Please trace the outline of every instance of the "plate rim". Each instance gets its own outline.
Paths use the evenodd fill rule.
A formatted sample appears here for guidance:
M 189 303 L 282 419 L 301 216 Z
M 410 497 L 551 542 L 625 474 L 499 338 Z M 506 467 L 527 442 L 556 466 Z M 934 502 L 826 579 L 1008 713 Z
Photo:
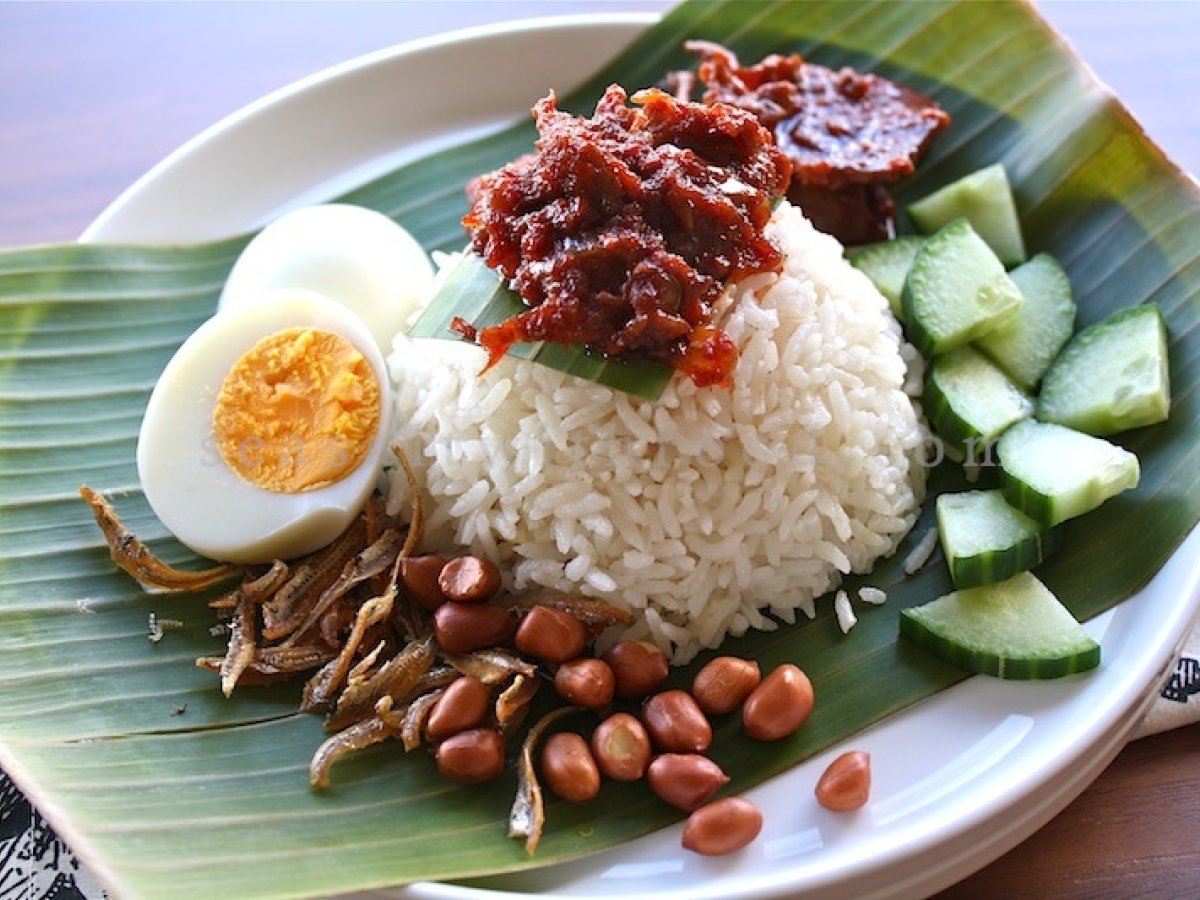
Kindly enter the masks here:
M 296 99 L 312 90 L 373 67 L 385 65 L 401 57 L 410 57 L 433 52 L 448 46 L 484 41 L 511 33 L 599 25 L 626 25 L 647 27 L 662 18 L 658 14 L 647 12 L 596 12 L 525 17 L 446 31 L 377 49 L 325 67 L 273 90 L 235 110 L 202 130 L 161 159 L 126 188 L 93 219 L 77 239 L 77 243 L 98 243 L 107 240 L 104 233 L 166 173 L 201 149 L 250 123 L 264 112 Z

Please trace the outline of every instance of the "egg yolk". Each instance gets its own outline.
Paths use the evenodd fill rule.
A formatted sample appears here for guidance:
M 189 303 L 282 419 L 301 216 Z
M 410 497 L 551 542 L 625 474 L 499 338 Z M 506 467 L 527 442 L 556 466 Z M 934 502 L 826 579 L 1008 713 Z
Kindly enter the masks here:
M 221 388 L 213 418 L 217 446 L 224 461 L 245 480 L 272 493 L 298 493 L 316 489 L 339 481 L 360 465 L 370 449 L 380 423 L 382 391 L 371 363 L 343 336 L 312 328 L 291 328 L 261 339 L 233 365 Z

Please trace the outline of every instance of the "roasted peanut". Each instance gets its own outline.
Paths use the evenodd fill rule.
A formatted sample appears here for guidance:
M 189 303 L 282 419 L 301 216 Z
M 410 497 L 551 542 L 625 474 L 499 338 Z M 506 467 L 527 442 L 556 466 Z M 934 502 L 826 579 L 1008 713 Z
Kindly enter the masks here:
M 435 554 L 402 558 L 399 564 L 399 580 L 406 594 L 427 610 L 433 611 L 447 600 L 438 583 L 439 576 L 445 564 L 444 558 Z
M 585 628 L 579 620 L 562 611 L 544 606 L 533 606 L 524 617 L 516 633 L 515 642 L 517 649 L 527 655 L 550 663 L 562 663 L 577 657 L 582 653 L 587 639 Z
M 432 709 L 425 730 L 426 737 L 433 743 L 442 741 L 457 733 L 473 729 L 481 725 L 491 704 L 491 697 L 487 686 L 477 678 L 470 676 L 463 676 L 451 683 Z
M 749 737 L 759 740 L 776 740 L 789 736 L 799 728 L 811 713 L 814 702 L 813 688 L 807 676 L 793 664 L 782 664 L 774 669 L 749 696 L 744 703 L 742 712 L 744 729 Z
M 573 803 L 584 803 L 593 799 L 599 791 L 601 784 L 600 772 L 587 742 L 579 735 L 572 732 L 561 732 L 550 737 L 544 746 L 541 755 L 541 770 L 548 786 L 558 797 Z
M 708 801 L 716 791 L 729 782 L 729 778 L 715 762 L 699 754 L 685 754 L 665 753 L 654 758 L 647 771 L 647 780 L 652 791 L 667 803 L 687 812 L 692 812 Z
M 438 582 L 440 590 L 449 600 L 467 603 L 486 601 L 497 593 L 501 584 L 500 572 L 494 563 L 484 558 L 469 555 L 454 559 L 445 564 L 439 575 Z
M 869 799 L 871 783 L 870 756 L 862 751 L 851 751 L 842 754 L 829 765 L 821 776 L 815 789 L 816 798 L 822 807 L 836 812 L 849 811 L 862 807 Z
M 446 653 L 459 654 L 504 643 L 512 637 L 516 624 L 509 612 L 501 606 L 482 604 L 446 603 L 437 608 L 433 617 L 435 635 L 439 645 Z
M 761 812 L 749 801 L 739 797 L 733 797 L 716 801 L 692 812 L 685 824 L 682 839 L 682 847 L 698 853 L 711 856 L 727 854 L 742 849 L 755 839 L 761 831 L 763 821 Z
M 731 712 L 741 705 L 761 681 L 760 668 L 756 662 L 731 656 L 722 656 L 711 661 L 698 672 L 692 685 L 692 695 L 705 713 L 712 715 L 719 715 Z
M 634 781 L 642 777 L 646 770 L 651 756 L 651 747 L 649 738 L 641 723 L 632 715 L 625 713 L 615 713 L 599 724 L 593 732 L 591 743 L 593 752 L 600 769 L 605 776 L 620 781 Z
M 436 762 L 439 770 L 444 776 L 460 783 L 469 784 L 485 781 L 495 777 L 503 771 L 505 760 L 505 746 L 503 737 L 496 731 L 489 729 L 474 729 L 455 734 L 438 745 L 436 753 Z
M 603 709 L 610 705 L 613 699 L 615 680 L 613 670 L 602 660 L 590 658 L 579 658 L 563 663 L 557 670 L 554 677 L 554 685 L 558 693 L 571 704 L 593 710 Z
M 682 690 L 670 690 L 650 697 L 643 706 L 641 717 L 655 747 L 662 752 L 679 753 L 700 753 L 708 748 L 712 740 L 712 729 L 705 715 L 692 697 Z
M 658 689 L 668 676 L 668 664 L 664 653 L 652 644 L 641 641 L 620 641 L 613 646 L 601 656 L 614 672 L 616 696 L 625 699 L 641 699 Z

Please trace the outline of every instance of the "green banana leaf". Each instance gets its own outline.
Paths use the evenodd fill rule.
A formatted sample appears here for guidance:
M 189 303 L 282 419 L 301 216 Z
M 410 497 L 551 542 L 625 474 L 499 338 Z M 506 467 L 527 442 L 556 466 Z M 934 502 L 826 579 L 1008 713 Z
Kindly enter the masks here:
M 488 267 L 481 256 L 469 252 L 462 255 L 418 319 L 406 332 L 411 337 L 446 339 L 451 333 L 451 322 L 459 316 L 480 330 L 519 315 L 527 309 L 520 297 L 503 283 L 498 273 Z M 579 345 L 534 342 L 515 344 L 506 355 L 527 359 L 534 359 L 540 364 L 653 401 L 659 398 L 675 372 L 670 366 L 656 362 L 610 360 Z
M 0 763 L 28 790 L 65 837 L 119 895 L 146 897 L 276 897 L 331 893 L 424 879 L 460 878 L 558 862 L 620 843 L 676 818 L 641 785 L 609 785 L 590 807 L 550 803 L 547 834 L 535 858 L 503 834 L 513 779 L 464 790 L 439 778 L 428 756 L 383 744 L 339 765 L 327 793 L 308 789 L 305 765 L 323 735 L 319 719 L 294 713 L 298 687 L 238 691 L 228 702 L 192 659 L 221 649 L 203 602 L 144 594 L 114 570 L 77 488 L 82 481 L 115 495 L 119 513 L 171 561 L 189 558 L 153 518 L 139 493 L 133 460 L 136 434 L 149 390 L 173 350 L 212 310 L 222 280 L 243 241 L 188 248 L 46 247 L 0 253 Z M 1168 322 L 1176 408 L 1169 423 L 1121 436 L 1143 462 L 1142 486 L 1067 526 L 1067 550 L 1039 573 L 1079 618 L 1091 618 L 1145 584 L 1200 517 L 1200 346 L 1199 199 L 1196 186 L 1169 163 L 1027 5 L 1016 3 L 807 3 L 722 1 L 680 5 L 563 105 L 585 111 L 610 80 L 638 88 L 689 62 L 679 48 L 686 37 L 720 40 L 750 61 L 772 51 L 797 51 L 826 65 L 873 69 L 936 97 L 955 121 L 899 198 L 910 200 L 985 164 L 1002 160 L 1012 178 L 1029 246 L 1056 255 L 1069 271 L 1084 324 L 1124 306 L 1156 301 Z M 812 622 L 734 641 L 724 649 L 771 664 L 800 658 L 821 693 L 841 700 L 818 708 L 795 738 L 768 746 L 743 740 L 734 721 L 718 722 L 713 755 L 745 788 L 963 677 L 897 640 L 898 611 L 949 590 L 945 568 L 935 564 L 907 580 L 893 559 L 870 576 L 891 598 L 843 638 L 828 610 Z M 394 215 L 432 249 L 461 245 L 462 186 L 468 178 L 529 148 L 532 129 L 524 122 L 503 133 L 407 166 L 345 198 Z M 157 644 L 146 639 L 150 611 L 185 622 Z M 954 485 L 953 474 L 938 472 L 934 489 Z

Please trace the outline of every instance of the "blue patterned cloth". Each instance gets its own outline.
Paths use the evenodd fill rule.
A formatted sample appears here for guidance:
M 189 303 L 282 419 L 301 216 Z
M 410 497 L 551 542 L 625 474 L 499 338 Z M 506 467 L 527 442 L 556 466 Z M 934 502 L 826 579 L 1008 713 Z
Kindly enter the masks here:
M 107 896 L 100 885 L 80 863 L 73 853 L 55 834 L 41 816 L 30 804 L 4 772 L 0 771 L 0 900 L 102 900 Z

